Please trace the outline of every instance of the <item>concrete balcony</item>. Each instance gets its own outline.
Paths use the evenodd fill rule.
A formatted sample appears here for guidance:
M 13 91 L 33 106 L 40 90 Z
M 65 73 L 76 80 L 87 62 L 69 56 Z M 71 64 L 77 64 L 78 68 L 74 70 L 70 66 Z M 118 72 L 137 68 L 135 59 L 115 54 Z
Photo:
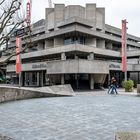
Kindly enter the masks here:
M 21 69 L 23 71 L 35 71 L 46 70 L 47 72 L 47 74 L 64 74 L 69 73 L 67 74 L 76 73 L 99 74 L 108 74 L 109 72 L 109 63 L 107 62 L 94 60 L 94 61 L 87 60 L 81 59 L 77 59 L 75 60 L 61 60 L 46 62 L 30 63 L 26 64 L 22 64 Z M 15 72 L 15 65 L 8 65 L 7 68 L 7 72 Z
M 134 57 L 138 56 L 139 58 L 140 54 L 140 50 L 134 50 L 132 51 L 128 51 L 127 53 L 127 57 Z
M 133 70 L 136 71 L 140 71 L 140 64 L 134 64 L 133 67 L 134 65 Z
M 51 62 L 47 64 L 48 66 L 47 73 L 50 74 L 57 73 L 55 74 L 63 73 L 61 74 L 66 73 L 81 73 L 98 74 L 108 74 L 109 72 L 109 66 L 108 62 L 98 61 L 95 60 L 93 61 L 78 59 L 76 60 L 71 60 L 59 61 Z M 103 66 L 104 64 L 104 68 Z
M 99 54 L 105 56 L 117 57 L 121 57 L 121 56 L 120 52 L 115 51 L 101 48 L 99 48 L 91 46 L 84 45 L 78 44 L 70 44 L 72 45 L 68 45 L 57 47 L 55 47 L 39 51 L 32 52 L 21 54 L 21 58 L 24 59 L 33 58 L 45 56 L 55 54 L 59 54 L 63 52 L 70 52 L 74 51 L 81 52 L 89 53 L 93 52 L 95 54 Z M 12 57 L 11 60 L 15 60 L 15 57 Z

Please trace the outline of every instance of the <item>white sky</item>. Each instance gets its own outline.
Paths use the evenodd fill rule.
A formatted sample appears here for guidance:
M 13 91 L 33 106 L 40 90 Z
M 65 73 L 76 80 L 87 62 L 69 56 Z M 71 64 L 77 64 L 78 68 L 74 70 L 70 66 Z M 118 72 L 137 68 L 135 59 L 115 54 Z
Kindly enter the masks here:
M 96 3 L 97 7 L 105 7 L 106 15 L 105 13 L 106 19 L 106 23 L 116 27 L 121 28 L 121 20 L 123 19 L 127 19 L 128 23 L 127 28 L 128 26 L 128 33 L 135 35 L 140 37 L 140 0 L 52 0 L 52 3 L 62 3 L 66 5 L 78 5 L 85 6 L 86 3 Z M 45 8 L 48 7 L 48 0 L 32 0 L 32 21 L 34 22 L 40 19 L 45 18 Z

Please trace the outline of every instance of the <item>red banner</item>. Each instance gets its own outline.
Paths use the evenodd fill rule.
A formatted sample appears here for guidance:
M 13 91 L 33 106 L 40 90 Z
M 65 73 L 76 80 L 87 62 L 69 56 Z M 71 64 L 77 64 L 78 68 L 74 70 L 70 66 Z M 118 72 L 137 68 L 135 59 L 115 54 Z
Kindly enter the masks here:
M 125 27 L 126 29 L 126 24 L 125 20 L 122 20 L 122 71 L 125 72 L 126 70 L 126 66 L 125 53 L 125 29 L 126 31 Z
M 28 1 L 26 7 L 26 20 L 27 24 L 29 24 L 30 26 L 31 18 L 31 10 L 30 1 Z
M 18 54 L 20 51 L 20 38 L 18 37 L 16 37 L 16 53 L 19 55 L 16 55 L 16 74 L 19 74 L 21 70 L 20 63 L 20 55 Z

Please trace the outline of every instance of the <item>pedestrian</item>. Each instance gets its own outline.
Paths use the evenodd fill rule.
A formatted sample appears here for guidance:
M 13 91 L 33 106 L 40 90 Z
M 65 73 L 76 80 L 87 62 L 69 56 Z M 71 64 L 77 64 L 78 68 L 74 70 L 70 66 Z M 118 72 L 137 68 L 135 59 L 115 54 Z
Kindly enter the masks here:
M 116 77 L 112 77 L 111 79 L 111 83 L 108 91 L 108 94 L 114 94 L 114 91 L 117 95 L 118 93 L 116 87 L 117 89 L 117 82 L 115 78 Z M 111 91 L 111 92 L 110 93 L 110 91 Z

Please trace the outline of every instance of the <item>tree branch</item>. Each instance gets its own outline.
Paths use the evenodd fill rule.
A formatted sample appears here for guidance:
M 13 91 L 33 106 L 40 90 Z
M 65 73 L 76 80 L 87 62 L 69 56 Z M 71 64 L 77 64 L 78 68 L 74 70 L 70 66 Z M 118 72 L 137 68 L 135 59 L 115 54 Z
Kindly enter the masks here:
M 6 0 L 2 0 L 0 3 L 1 6 L 5 1 Z

